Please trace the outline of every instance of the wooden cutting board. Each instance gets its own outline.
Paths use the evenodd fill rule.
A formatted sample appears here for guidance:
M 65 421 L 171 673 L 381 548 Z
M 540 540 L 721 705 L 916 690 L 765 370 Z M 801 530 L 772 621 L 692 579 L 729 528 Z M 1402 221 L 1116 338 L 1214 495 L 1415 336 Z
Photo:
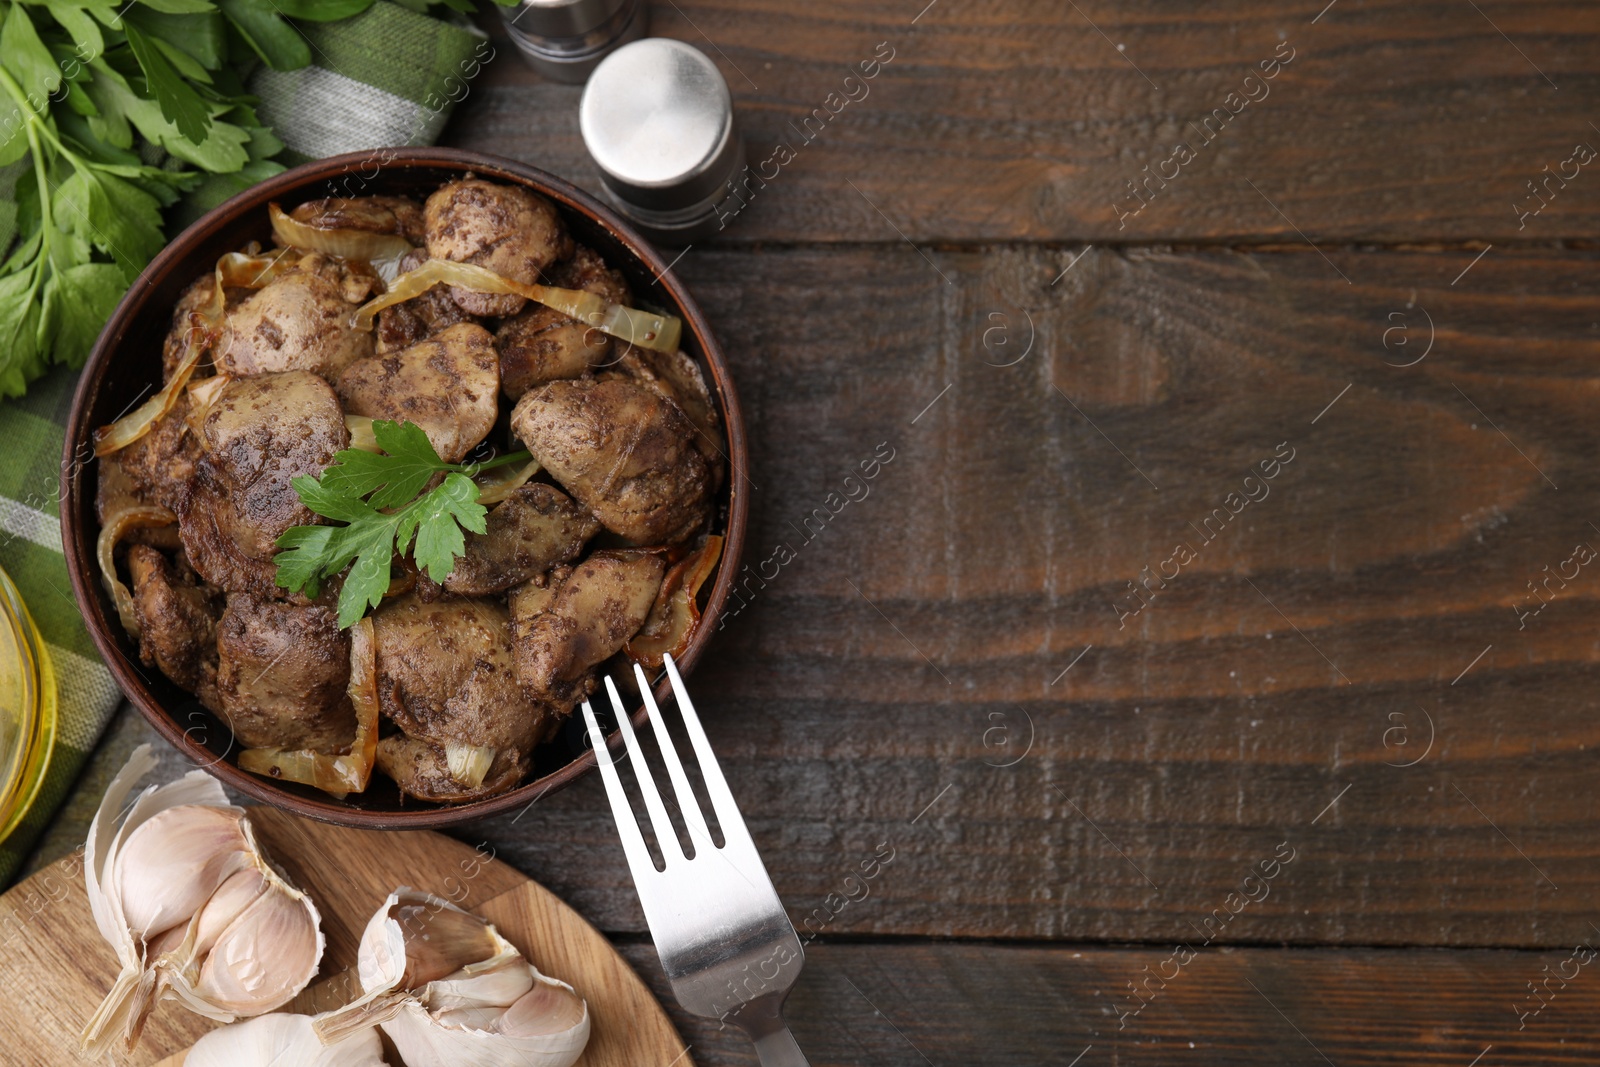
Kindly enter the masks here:
M 402 884 L 433 892 L 490 921 L 543 972 L 571 983 L 588 1002 L 593 1032 L 580 1064 L 586 1067 L 693 1067 L 683 1044 L 656 998 L 602 935 L 554 895 L 512 868 L 460 842 L 432 832 L 373 832 L 334 827 L 256 806 L 249 815 L 269 855 L 319 906 L 327 945 L 318 978 L 286 1009 L 311 1014 L 338 1006 L 350 997 L 360 933 L 388 893 Z M 63 1064 L 112 1063 L 129 1067 L 180 1067 L 185 1050 L 214 1025 L 168 1000 L 152 1012 L 138 1048 L 96 1061 L 78 1053 L 78 1034 L 117 975 L 114 955 L 97 930 L 88 907 L 80 852 L 38 872 L 0 898 L 0 1059 L 9 1067 L 56 1067 Z

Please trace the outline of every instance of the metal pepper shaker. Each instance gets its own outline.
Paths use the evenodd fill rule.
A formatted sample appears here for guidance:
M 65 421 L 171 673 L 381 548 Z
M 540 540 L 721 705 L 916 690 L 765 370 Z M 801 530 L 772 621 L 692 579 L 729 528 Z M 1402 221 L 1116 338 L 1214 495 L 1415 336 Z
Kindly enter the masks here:
M 733 181 L 745 167 L 743 143 L 735 124 L 729 87 L 714 64 L 700 50 L 677 40 L 650 37 L 619 48 L 604 59 L 591 76 L 580 102 L 580 128 L 586 147 L 599 168 L 606 191 L 619 210 L 649 239 L 667 245 L 684 245 L 716 233 L 741 207 Z
M 499 8 L 511 35 L 527 63 L 546 77 L 569 84 L 582 84 L 611 50 L 643 37 L 649 17 L 644 0 L 521 0 L 516 6 Z

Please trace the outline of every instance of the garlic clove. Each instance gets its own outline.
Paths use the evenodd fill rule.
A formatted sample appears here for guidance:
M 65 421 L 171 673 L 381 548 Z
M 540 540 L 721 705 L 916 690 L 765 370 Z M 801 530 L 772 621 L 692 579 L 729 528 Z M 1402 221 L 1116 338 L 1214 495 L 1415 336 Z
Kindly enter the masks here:
M 187 804 L 168 808 L 152 816 L 127 836 L 116 856 L 116 880 L 127 927 L 137 936 L 147 939 L 193 918 L 231 874 L 248 861 L 248 846 L 241 825 L 243 810 Z
M 311 899 L 268 871 L 264 891 L 219 934 L 200 967 L 191 993 L 213 1010 L 231 1015 L 259 1015 L 285 1004 L 310 982 L 317 972 L 325 942 L 319 928 L 319 916 Z
M 399 985 L 413 989 L 455 973 L 465 967 L 493 958 L 501 951 L 493 930 L 481 919 L 454 907 L 435 908 L 423 903 L 398 903 L 389 909 L 391 919 L 400 929 L 405 951 L 405 963 Z
M 333 1045 L 323 1045 L 312 1028 L 313 1019 L 304 1015 L 272 1013 L 214 1030 L 200 1039 L 187 1054 L 183 1067 L 387 1067 L 377 1029 L 365 1029 Z
M 555 1034 L 516 1036 L 462 1024 L 481 1020 L 481 1008 L 439 1015 L 428 1012 L 418 1001 L 410 1000 L 402 1011 L 380 1025 L 407 1067 L 459 1067 L 468 1063 L 476 1067 L 571 1067 L 581 1055 L 591 1033 L 586 1009 L 579 1023 Z
M 92 821 L 85 848 L 85 879 L 92 912 L 102 936 L 120 952 L 123 945 L 136 950 L 125 919 L 116 883 L 116 858 L 122 842 L 149 818 L 167 808 L 183 804 L 200 804 L 229 808 L 228 800 L 218 781 L 201 771 L 194 771 L 173 782 L 146 788 L 129 806 L 126 799 L 133 786 L 158 764 L 149 744 L 138 746 L 123 769 L 113 778 Z
M 210 951 L 224 932 L 234 923 L 237 918 L 267 891 L 268 882 L 259 867 L 253 865 L 232 874 L 218 889 L 199 912 L 192 942 L 192 952 L 197 957 Z
M 200 770 L 164 785 L 147 787 L 129 804 L 127 799 L 136 784 L 157 765 L 149 745 L 141 745 L 132 753 L 128 762 L 110 783 L 92 822 L 85 846 L 85 882 L 92 913 L 99 931 L 115 952 L 121 969 L 111 989 L 86 1024 L 79 1041 L 83 1050 L 98 1056 L 119 1032 L 129 1048 L 136 1042 L 148 1012 L 166 987 L 146 962 L 150 958 L 142 933 L 154 933 L 164 951 L 170 943 L 163 931 L 133 930 L 126 913 L 131 909 L 143 923 L 166 921 L 159 915 L 152 920 L 152 894 L 141 889 L 131 906 L 122 883 L 121 853 L 128 840 L 154 818 L 167 810 L 188 805 L 205 805 L 235 813 L 219 783 Z M 188 917 L 179 915 L 173 937 L 181 941 L 181 925 Z M 155 904 L 171 905 L 172 897 L 163 893 Z
M 483 1006 L 505 1009 L 530 991 L 534 983 L 534 970 L 514 947 L 507 944 L 505 952 L 490 960 L 464 968 L 452 975 L 421 987 L 414 994 L 430 1010 L 436 1012 Z
M 255 842 L 245 811 L 230 805 L 218 782 L 199 770 L 166 785 L 147 788 L 128 805 L 126 800 L 136 783 L 156 765 L 148 746 L 140 746 L 111 783 L 93 821 L 86 847 L 85 879 L 96 924 L 116 952 L 122 971 L 79 1037 L 83 1050 L 99 1057 L 118 1033 L 131 1051 L 149 1013 L 160 999 L 178 999 L 194 1012 L 223 1023 L 270 1010 L 288 1001 L 315 976 L 324 944 L 315 905 L 274 871 Z
M 358 968 L 363 990 L 370 994 L 396 988 L 413 989 L 469 965 L 495 957 L 508 947 L 489 924 L 439 897 L 402 886 L 391 893 L 364 929 L 358 956 Z
M 532 989 L 505 1010 L 496 1028 L 501 1033 L 515 1037 L 541 1037 L 554 1035 L 575 1029 L 586 1022 L 587 1010 L 585 1001 L 568 984 L 544 976 L 535 972 L 537 980 Z

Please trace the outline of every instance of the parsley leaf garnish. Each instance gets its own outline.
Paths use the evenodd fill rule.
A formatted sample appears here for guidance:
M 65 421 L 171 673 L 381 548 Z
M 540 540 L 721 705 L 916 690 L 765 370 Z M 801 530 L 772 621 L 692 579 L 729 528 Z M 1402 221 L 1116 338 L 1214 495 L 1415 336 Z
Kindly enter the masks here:
M 529 460 L 527 451 L 512 453 L 481 464 L 443 463 L 422 429 L 412 422 L 374 421 L 373 432 L 382 454 L 355 449 L 341 450 L 319 477 L 297 476 L 291 483 L 307 509 L 339 525 L 292 526 L 277 539 L 275 582 L 281 587 L 316 597 L 323 582 L 349 567 L 338 601 L 338 625 L 347 629 L 380 603 L 389 586 L 392 558 L 409 553 L 434 582 L 443 582 L 466 547 L 463 530 L 485 533 L 487 509 L 478 502 L 479 490 L 470 475 L 489 468 Z M 441 472 L 445 476 L 437 486 L 424 492 L 428 482 Z

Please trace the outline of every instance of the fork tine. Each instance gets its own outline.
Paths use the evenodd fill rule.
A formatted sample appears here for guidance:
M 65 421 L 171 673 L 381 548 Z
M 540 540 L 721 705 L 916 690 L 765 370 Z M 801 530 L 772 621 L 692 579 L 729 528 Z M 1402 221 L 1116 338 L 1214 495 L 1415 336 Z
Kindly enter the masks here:
M 646 884 L 645 876 L 658 874 L 643 838 L 629 801 L 589 701 L 585 700 L 582 705 L 590 742 L 595 754 L 631 872 L 635 881 L 641 888 Z
M 741 814 L 728 786 L 682 680 L 670 654 L 664 654 L 664 665 L 685 724 L 688 735 L 699 762 L 707 791 L 722 830 L 725 845 L 742 844 L 753 849 L 754 845 Z
M 618 720 L 628 752 L 634 763 L 635 771 L 652 825 L 653 832 L 664 860 L 670 865 L 674 851 L 679 858 L 686 858 L 676 831 L 665 808 L 651 770 L 645 760 L 643 751 L 615 685 L 609 675 L 605 679 L 605 684 Z
M 708 826 L 688 780 L 683 766 L 654 697 L 648 680 L 642 668 L 635 662 L 634 667 L 636 679 L 677 798 L 678 804 L 698 856 L 715 847 L 711 839 Z

